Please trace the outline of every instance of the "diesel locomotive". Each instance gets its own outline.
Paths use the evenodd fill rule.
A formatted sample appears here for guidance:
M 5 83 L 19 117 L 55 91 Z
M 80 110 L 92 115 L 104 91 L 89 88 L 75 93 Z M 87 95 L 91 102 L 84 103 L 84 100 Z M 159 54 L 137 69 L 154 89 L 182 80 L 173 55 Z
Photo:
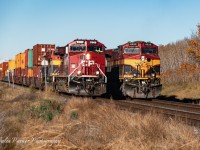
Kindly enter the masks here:
M 60 56 L 61 57 L 63 61 L 61 66 L 55 71 L 51 74 L 52 78 L 53 86 L 56 91 L 60 91 L 70 93 L 76 95 L 77 95 L 100 96 L 106 92 L 106 88 L 107 78 L 105 74 L 105 67 L 106 63 L 105 52 L 105 45 L 100 42 L 96 40 L 78 39 L 77 39 L 67 44 L 64 48 L 62 47 L 58 47 L 55 53 L 55 54 Z M 64 49 L 65 51 L 65 55 L 63 56 L 62 50 L 59 49 Z
M 162 88 L 162 84 L 160 82 L 160 59 L 158 55 L 158 46 L 150 42 L 138 41 L 128 42 L 122 45 L 121 45 L 114 49 L 110 49 L 106 50 L 107 64 L 108 84 L 109 92 L 115 96 L 121 92 L 123 96 L 133 98 L 156 98 L 160 93 Z M 116 89 L 113 91 L 114 87 Z

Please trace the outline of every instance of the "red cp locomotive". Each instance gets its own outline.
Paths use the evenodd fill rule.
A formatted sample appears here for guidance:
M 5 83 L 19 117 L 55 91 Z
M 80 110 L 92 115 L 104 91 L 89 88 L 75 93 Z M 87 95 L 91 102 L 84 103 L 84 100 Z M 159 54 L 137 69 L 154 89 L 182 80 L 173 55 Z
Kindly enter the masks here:
M 96 40 L 78 39 L 76 39 L 68 44 L 64 47 L 57 47 L 55 54 L 60 56 L 62 60 L 62 64 L 59 68 L 55 69 L 51 75 L 54 89 L 57 91 L 65 92 L 70 93 L 76 95 L 81 95 L 98 96 L 103 94 L 106 93 L 106 88 L 107 78 L 105 74 L 105 67 L 106 63 L 105 52 L 105 45 L 100 42 Z

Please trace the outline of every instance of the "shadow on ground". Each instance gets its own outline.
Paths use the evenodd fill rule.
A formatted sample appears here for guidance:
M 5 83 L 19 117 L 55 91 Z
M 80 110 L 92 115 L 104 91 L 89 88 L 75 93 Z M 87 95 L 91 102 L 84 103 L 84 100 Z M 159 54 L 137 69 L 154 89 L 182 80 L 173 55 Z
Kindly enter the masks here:
M 178 99 L 175 95 L 169 96 L 162 95 L 156 98 L 160 100 L 165 100 L 179 102 L 189 103 L 200 104 L 200 99 L 189 99 L 191 98 Z

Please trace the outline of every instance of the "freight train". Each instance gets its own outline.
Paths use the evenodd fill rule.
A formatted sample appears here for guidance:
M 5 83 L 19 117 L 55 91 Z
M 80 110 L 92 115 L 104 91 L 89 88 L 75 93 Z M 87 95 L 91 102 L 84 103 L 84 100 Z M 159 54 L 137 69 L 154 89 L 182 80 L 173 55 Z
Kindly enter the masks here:
M 158 55 L 158 46 L 150 42 L 138 41 L 128 42 L 122 45 L 121 45 L 114 49 L 110 49 L 106 50 L 106 54 L 108 63 L 107 65 L 108 83 L 108 89 L 112 96 L 120 96 L 121 92 L 123 96 L 131 98 L 156 98 L 160 93 L 162 88 L 162 84 L 160 82 L 160 59 Z
M 106 88 L 107 78 L 105 75 L 105 66 L 106 62 L 105 53 L 105 45 L 100 42 L 96 40 L 77 39 L 62 47 L 55 47 L 55 45 L 49 44 L 39 44 L 35 45 L 32 49 L 27 49 L 24 53 L 20 53 L 15 56 L 15 60 L 10 60 L 7 62 L 3 62 L 0 66 L 0 80 L 12 83 L 28 86 L 32 86 L 36 88 L 44 89 L 47 84 L 53 87 L 55 91 L 64 92 L 76 95 L 80 95 L 99 96 L 106 92 Z
M 34 88 L 44 89 L 47 85 L 52 87 L 56 91 L 69 93 L 75 95 L 85 95 L 94 97 L 104 95 L 111 95 L 115 99 L 119 98 L 121 95 L 126 97 L 135 98 L 155 98 L 160 94 L 162 86 L 160 82 L 160 60 L 158 54 L 158 46 L 150 42 L 138 41 L 125 43 L 125 44 L 118 46 L 118 48 L 105 50 L 105 45 L 97 40 L 79 39 L 75 39 L 75 40 L 62 47 L 57 47 L 51 44 L 36 44 L 32 49 L 28 49 L 23 52 L 16 55 L 14 60 L 10 60 L 7 62 L 0 63 L 0 80 L 16 84 L 36 87 Z

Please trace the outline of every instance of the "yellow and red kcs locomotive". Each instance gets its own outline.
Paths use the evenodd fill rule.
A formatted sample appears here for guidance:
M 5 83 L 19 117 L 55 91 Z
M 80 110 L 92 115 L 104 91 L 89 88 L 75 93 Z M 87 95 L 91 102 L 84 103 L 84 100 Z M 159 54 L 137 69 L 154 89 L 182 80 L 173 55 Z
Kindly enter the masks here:
M 160 94 L 162 86 L 160 82 L 160 59 L 158 55 L 158 46 L 150 42 L 138 41 L 133 42 L 128 42 L 122 45 L 118 46 L 118 48 L 106 50 L 107 64 L 108 87 L 108 91 L 110 92 L 113 97 L 119 96 L 120 91 L 125 97 L 136 98 L 156 98 Z

